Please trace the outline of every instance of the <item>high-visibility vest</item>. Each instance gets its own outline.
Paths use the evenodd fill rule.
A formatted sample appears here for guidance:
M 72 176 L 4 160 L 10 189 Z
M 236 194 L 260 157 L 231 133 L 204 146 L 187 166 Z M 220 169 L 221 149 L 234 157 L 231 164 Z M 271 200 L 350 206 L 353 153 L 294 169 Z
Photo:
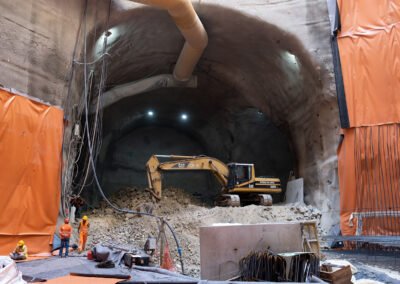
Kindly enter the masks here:
M 80 230 L 80 232 L 86 232 L 88 231 L 89 223 L 87 220 L 85 224 L 84 225 L 83 221 L 81 221 L 79 226 Z
M 17 246 L 15 250 L 17 253 L 22 253 L 24 254 L 26 258 L 28 258 L 27 247 L 28 246 L 25 245 L 21 246 Z
M 59 232 L 61 239 L 70 238 L 71 232 L 72 232 L 72 228 L 69 224 L 65 224 L 60 227 Z

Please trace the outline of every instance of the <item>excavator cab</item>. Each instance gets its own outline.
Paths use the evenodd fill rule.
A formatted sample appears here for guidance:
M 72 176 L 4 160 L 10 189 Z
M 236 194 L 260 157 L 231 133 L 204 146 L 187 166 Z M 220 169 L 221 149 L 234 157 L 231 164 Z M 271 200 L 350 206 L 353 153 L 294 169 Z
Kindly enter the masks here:
M 229 170 L 228 183 L 228 189 L 232 189 L 239 185 L 252 180 L 254 176 L 254 164 L 234 163 L 230 163 L 228 164 L 227 165 Z
M 279 178 L 273 177 L 255 177 L 255 173 L 254 164 L 234 163 L 227 164 L 229 174 L 228 174 L 226 190 L 223 190 L 223 194 L 216 199 L 216 204 L 222 206 L 240 206 L 240 204 L 247 204 L 272 205 L 273 200 L 271 194 L 281 194 L 282 191 Z

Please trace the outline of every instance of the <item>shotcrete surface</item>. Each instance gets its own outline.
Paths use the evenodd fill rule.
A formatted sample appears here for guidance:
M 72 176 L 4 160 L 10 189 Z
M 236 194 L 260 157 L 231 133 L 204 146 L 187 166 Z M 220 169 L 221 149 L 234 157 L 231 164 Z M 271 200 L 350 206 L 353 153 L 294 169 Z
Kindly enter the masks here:
M 209 44 L 195 71 L 199 81 L 199 88 L 181 93 L 186 99 L 180 101 L 186 110 L 194 111 L 199 109 L 192 99 L 196 90 L 209 105 L 220 105 L 233 112 L 244 107 L 256 107 L 274 122 L 278 128 L 288 136 L 296 176 L 305 178 L 305 202 L 318 206 L 324 213 L 323 222 L 326 228 L 338 223 L 339 198 L 336 151 L 338 143 L 339 115 L 336 101 L 331 50 L 329 43 L 330 25 L 325 0 L 299 0 L 277 1 L 251 0 L 198 0 L 192 1 L 209 35 Z M 32 1 L 15 0 L 11 1 L 0 1 L 0 9 L 3 13 L 0 19 L 0 38 L 4 39 L 0 52 L 1 86 L 13 89 L 51 104 L 64 107 L 69 123 L 65 137 L 65 145 L 71 145 L 70 132 L 75 123 L 81 123 L 82 108 L 83 65 L 75 65 L 71 96 L 67 96 L 75 43 L 77 43 L 75 60 L 82 62 L 83 32 L 77 32 L 82 23 L 85 1 L 58 1 L 54 0 Z M 108 67 L 106 89 L 149 76 L 171 72 L 181 49 L 184 40 L 166 11 L 145 7 L 127 0 L 113 0 L 111 4 L 109 27 L 113 35 L 108 41 L 107 62 Z M 88 61 L 96 60 L 101 50 L 110 1 L 90 1 L 88 2 L 87 25 Z M 104 122 L 105 146 L 115 143 L 121 137 L 110 132 L 122 133 L 138 124 L 134 118 L 137 113 L 129 112 L 129 116 L 118 120 L 105 113 Z M 101 61 L 90 66 L 96 70 L 93 86 L 97 86 Z M 74 162 L 70 166 L 66 158 L 66 180 L 74 174 Z M 107 121 L 114 121 L 122 127 L 112 127 L 107 131 Z M 177 90 L 167 90 L 159 93 L 169 96 Z M 208 133 L 214 128 L 208 127 L 204 137 L 213 137 Z M 64 155 L 70 154 L 67 146 Z

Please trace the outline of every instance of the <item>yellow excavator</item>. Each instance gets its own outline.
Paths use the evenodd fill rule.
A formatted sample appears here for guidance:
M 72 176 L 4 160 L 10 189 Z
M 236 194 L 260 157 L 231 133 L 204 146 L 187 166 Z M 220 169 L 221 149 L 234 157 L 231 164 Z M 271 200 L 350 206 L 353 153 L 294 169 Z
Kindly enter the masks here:
M 148 182 L 148 186 L 153 199 L 160 200 L 162 196 L 162 171 L 211 171 L 222 186 L 221 193 L 215 200 L 215 205 L 220 206 L 240 206 L 241 203 L 255 203 L 267 206 L 272 204 L 272 196 L 269 194 L 278 194 L 282 193 L 280 179 L 272 177 L 255 177 L 255 173 L 254 164 L 236 163 L 232 163 L 226 164 L 215 158 L 204 156 L 157 155 L 153 155 L 148 161 L 146 165 L 146 171 Z M 158 158 L 168 158 L 170 161 L 160 163 Z

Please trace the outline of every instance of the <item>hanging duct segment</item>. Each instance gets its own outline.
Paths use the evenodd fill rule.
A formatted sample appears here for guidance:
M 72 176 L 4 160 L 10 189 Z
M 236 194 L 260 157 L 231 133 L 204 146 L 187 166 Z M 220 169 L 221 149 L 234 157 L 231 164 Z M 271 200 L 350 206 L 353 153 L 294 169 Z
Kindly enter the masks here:
M 197 88 L 197 78 L 191 75 L 204 50 L 208 42 L 208 36 L 190 1 L 191 0 L 130 0 L 139 3 L 146 4 L 165 9 L 167 10 L 186 41 L 179 56 L 172 74 L 163 74 L 118 86 L 108 91 L 103 94 L 102 105 L 106 107 L 126 97 L 160 88 L 177 87 L 182 87 Z
M 165 9 L 167 10 L 186 41 L 175 66 L 173 73 L 174 78 L 180 81 L 188 81 L 190 78 L 194 69 L 208 42 L 208 38 L 207 34 L 190 1 L 191 0 L 131 0 L 131 1 L 150 5 Z

